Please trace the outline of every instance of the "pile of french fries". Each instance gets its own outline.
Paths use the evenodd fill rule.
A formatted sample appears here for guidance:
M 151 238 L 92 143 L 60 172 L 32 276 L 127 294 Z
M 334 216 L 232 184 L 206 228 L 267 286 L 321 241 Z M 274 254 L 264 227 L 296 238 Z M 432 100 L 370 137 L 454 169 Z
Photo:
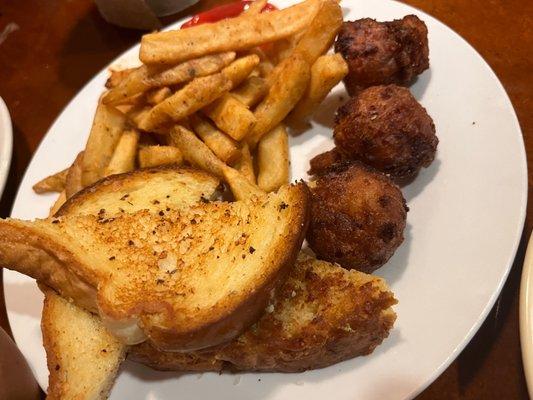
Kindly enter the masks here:
M 289 181 L 289 151 L 286 125 L 297 125 L 309 118 L 331 90 L 348 73 L 347 65 L 339 54 L 327 54 L 342 23 L 342 10 L 336 0 L 308 0 L 285 9 L 261 13 L 266 0 L 258 0 L 238 17 L 186 29 L 152 33 L 142 37 L 140 52 L 141 67 L 112 72 L 106 84 L 107 90 L 100 98 L 86 147 L 76 158 L 71 167 L 38 182 L 33 189 L 38 193 L 56 191 L 61 193 L 52 212 L 68 198 L 83 188 L 109 175 L 127 172 L 138 168 L 187 163 L 205 170 L 229 183 L 236 198 L 242 193 L 261 193 L 274 191 Z

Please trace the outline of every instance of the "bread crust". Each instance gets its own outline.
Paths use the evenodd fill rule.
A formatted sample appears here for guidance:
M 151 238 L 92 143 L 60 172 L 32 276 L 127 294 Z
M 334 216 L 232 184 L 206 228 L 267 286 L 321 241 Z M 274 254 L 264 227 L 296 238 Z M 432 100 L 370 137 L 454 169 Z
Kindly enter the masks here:
M 162 166 L 139 169 L 119 174 L 108 176 L 90 185 L 79 191 L 69 198 L 55 214 L 56 217 L 67 215 L 71 213 L 77 212 L 78 208 L 89 202 L 100 194 L 107 192 L 113 192 L 131 186 L 135 181 L 140 182 L 144 181 L 157 174 L 184 174 L 188 175 L 193 179 L 199 182 L 205 182 L 207 187 L 219 185 L 219 180 L 210 174 L 194 168 L 174 165 L 164 165 Z M 206 197 L 210 197 L 211 193 L 206 193 Z
M 39 282 L 47 282 L 49 286 L 57 287 L 60 294 L 67 299 L 75 299 L 79 306 L 91 312 L 97 312 L 98 308 L 96 302 L 96 290 L 97 280 L 92 275 L 85 273 L 82 262 L 69 250 L 62 245 L 44 236 L 27 225 L 18 224 L 12 220 L 5 220 L 0 223 L 0 268 L 15 269 L 20 272 L 34 278 Z M 66 264 L 79 273 L 73 274 L 68 270 L 64 268 Z

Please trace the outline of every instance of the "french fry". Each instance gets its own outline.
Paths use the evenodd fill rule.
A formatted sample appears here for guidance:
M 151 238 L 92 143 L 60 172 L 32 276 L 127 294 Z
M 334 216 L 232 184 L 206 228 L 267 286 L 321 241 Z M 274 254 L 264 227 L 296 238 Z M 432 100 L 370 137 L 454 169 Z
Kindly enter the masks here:
M 233 97 L 226 94 L 209 105 L 202 111 L 216 124 L 219 129 L 226 133 L 232 138 L 236 140 L 240 140 L 248 133 L 255 122 L 255 118 L 252 112 L 245 106 Z M 246 79 L 259 62 L 259 57 L 255 54 L 242 57 L 236 60 L 222 71 L 231 83 L 231 88 L 236 87 Z
M 280 62 L 291 55 L 295 48 L 305 31 L 301 31 L 287 38 L 281 40 L 272 44 L 272 57 L 275 63 L 279 63 Z
M 269 78 L 270 88 L 268 95 L 257 107 L 254 114 L 257 118 L 257 122 L 247 140 L 251 147 L 255 148 L 262 135 L 271 130 L 283 120 L 304 94 L 310 75 L 310 67 L 318 57 L 330 47 L 342 23 L 342 12 L 339 5 L 333 0 L 322 0 L 319 9 L 308 28 L 298 42 L 291 55 L 284 59 L 277 65 Z
M 293 54 L 301 55 L 306 61 L 310 65 L 314 64 L 318 57 L 325 53 L 331 46 L 343 22 L 342 15 L 342 11 L 340 5 L 334 0 L 322 0 L 320 4 L 319 9 L 311 23 L 302 35 L 294 48 Z
M 260 47 L 254 47 L 249 50 L 251 54 L 257 55 L 260 61 L 257 67 L 252 71 L 251 76 L 257 76 L 264 77 L 268 76 L 273 69 L 274 65 L 271 59 L 267 55 L 265 51 Z
M 140 96 L 134 96 L 134 98 L 129 98 L 131 99 L 131 103 L 127 104 L 120 104 L 116 106 L 114 106 L 116 110 L 117 110 L 123 114 L 128 114 L 134 110 L 145 105 L 145 100 L 143 99 L 143 95 L 138 95 Z
M 298 55 L 294 55 L 282 61 L 276 68 L 274 80 L 267 95 L 257 107 L 254 113 L 257 119 L 257 121 L 247 139 L 249 145 L 253 149 L 264 134 L 270 131 L 282 121 L 297 103 L 303 95 L 308 84 L 310 73 L 310 67 L 303 57 Z
M 141 66 L 136 68 L 127 75 L 120 83 L 105 94 L 102 99 L 103 103 L 109 105 L 116 105 L 131 102 L 131 98 L 151 88 L 144 80 L 149 76 L 149 68 L 144 65 Z
M 273 72 L 274 68 L 274 64 L 269 60 L 264 60 L 263 62 L 262 60 L 258 66 L 259 76 L 265 78 L 267 78 Z M 267 80 L 266 82 L 268 87 L 269 80 Z
M 130 123 L 138 127 L 140 123 L 147 115 L 150 111 L 152 107 L 148 106 L 138 106 L 131 109 L 127 112 L 126 116 Z
M 146 118 L 152 108 L 153 107 L 147 106 L 139 106 L 134 108 L 128 112 L 127 117 L 130 123 L 139 129 L 140 129 L 140 125 L 144 118 Z M 163 125 L 152 128 L 150 132 L 156 133 L 159 135 L 166 135 L 172 126 L 173 124 L 170 122 Z M 146 137 L 148 135 L 142 135 L 142 137 Z
M 257 154 L 258 172 L 257 183 L 260 188 L 267 192 L 275 191 L 285 184 L 289 182 L 289 154 L 288 135 L 284 126 L 281 124 L 263 136 L 258 145 Z
M 203 111 L 216 125 L 216 126 L 235 140 L 240 141 L 249 133 L 256 122 L 256 118 L 252 112 L 243 104 L 234 97 L 229 94 L 225 94 L 219 99 L 203 109 Z
M 104 96 L 103 101 L 106 104 L 114 105 L 132 102 L 133 97 L 150 89 L 155 87 L 175 85 L 190 81 L 197 77 L 203 77 L 218 72 L 223 68 L 232 62 L 235 58 L 235 52 L 228 52 L 224 53 L 209 55 L 195 59 L 190 60 L 169 68 L 165 68 L 162 66 L 149 66 L 143 65 L 133 70 L 115 87 Z
M 253 196 L 259 196 L 265 193 L 251 182 L 238 171 L 228 166 L 218 159 L 208 147 L 192 132 L 177 124 L 170 133 L 174 141 L 182 152 L 185 159 L 194 165 L 226 181 L 229 185 L 235 198 L 239 200 L 249 199 Z
M 195 79 L 162 102 L 152 108 L 138 123 L 139 128 L 146 131 L 152 131 L 159 126 L 163 125 L 172 121 L 179 121 L 183 119 L 209 104 L 231 89 L 231 82 L 222 71 L 216 74 Z
M 145 168 L 171 164 L 177 164 L 179 165 L 183 163 L 183 157 L 180 150 L 178 148 L 171 146 L 166 146 L 152 145 L 150 146 L 141 147 L 138 154 L 138 159 L 140 168 Z
M 214 23 L 198 25 L 187 29 L 161 32 L 144 35 L 141 42 L 140 57 L 141 61 L 146 64 L 163 63 L 175 63 L 208 54 L 220 52 L 245 50 L 262 44 L 280 40 L 306 28 L 313 18 L 318 8 L 316 0 L 308 0 L 294 6 L 279 10 L 266 13 L 254 14 L 245 13 L 238 17 L 219 21 Z
M 312 114 L 331 90 L 335 86 L 341 81 L 348 72 L 348 67 L 345 61 L 341 55 L 337 53 L 319 57 L 315 63 L 311 66 L 311 78 L 305 94 L 289 115 L 289 120 L 291 124 L 299 124 Z
M 105 168 L 108 164 L 112 156 L 117 143 L 123 131 L 126 120 L 126 116 L 117 110 L 100 102 L 99 102 L 84 153 L 82 165 L 82 186 L 87 186 L 102 178 Z
M 135 130 L 125 130 L 123 133 L 116 147 L 112 157 L 108 165 L 105 170 L 104 175 L 107 176 L 132 171 L 135 167 L 135 160 L 139 138 L 139 132 Z
M 206 76 L 218 72 L 235 60 L 236 53 L 232 51 L 223 53 L 207 55 L 196 59 L 192 59 L 172 67 L 153 74 L 146 78 L 146 82 L 152 87 L 174 85 L 186 82 L 198 77 Z
M 172 93 L 171 89 L 167 87 L 163 87 L 155 89 L 154 89 L 146 93 L 146 102 L 151 105 L 156 105 L 158 104 L 170 96 Z
M 57 212 L 66 201 L 67 199 L 66 192 L 64 191 L 62 191 L 50 209 L 49 215 L 52 216 L 56 214 Z
M 230 80 L 232 88 L 235 88 L 247 78 L 253 70 L 260 62 L 260 57 L 254 54 L 252 54 L 240 58 L 236 60 L 222 70 L 222 73 Z
M 268 90 L 266 83 L 264 79 L 256 76 L 251 76 L 239 86 L 237 88 L 230 92 L 230 95 L 234 97 L 243 104 L 248 107 L 252 107 L 256 105 L 266 94 Z
M 34 192 L 40 194 L 50 192 L 61 192 L 64 190 L 65 186 L 66 177 L 68 173 L 68 168 L 47 177 L 36 183 L 33 187 Z
M 224 176 L 223 178 L 230 188 L 236 200 L 247 200 L 251 199 L 255 197 L 262 197 L 265 193 L 261 189 L 238 171 L 230 167 L 226 167 L 223 171 Z
M 234 168 L 247 178 L 251 183 L 255 184 L 256 180 L 254 170 L 253 160 L 250 152 L 249 147 L 245 142 L 241 149 L 241 157 L 239 161 L 235 164 Z
M 110 70 L 110 75 L 105 84 L 106 88 L 110 89 L 115 87 L 119 85 L 128 75 L 136 69 L 137 68 L 127 68 L 129 69 L 115 70 Z
M 84 188 L 85 186 L 82 182 L 82 175 L 83 171 L 82 167 L 84 155 L 84 153 L 82 150 L 77 156 L 68 171 L 65 184 L 65 193 L 67 198 L 69 198 Z
M 245 13 L 253 15 L 258 14 L 260 14 L 262 10 L 267 3 L 269 1 L 265 0 L 254 0 L 248 7 L 244 12 Z
M 226 165 L 219 159 L 215 155 L 195 134 L 182 126 L 176 124 L 170 132 L 170 136 L 173 143 L 179 148 L 185 160 L 201 169 L 206 171 L 217 177 L 222 178 L 224 177 L 223 171 Z
M 194 114 L 188 119 L 194 131 L 213 152 L 216 156 L 224 162 L 230 165 L 234 164 L 240 157 L 241 153 L 237 143 L 224 133 L 219 130 L 208 121 L 197 114 Z

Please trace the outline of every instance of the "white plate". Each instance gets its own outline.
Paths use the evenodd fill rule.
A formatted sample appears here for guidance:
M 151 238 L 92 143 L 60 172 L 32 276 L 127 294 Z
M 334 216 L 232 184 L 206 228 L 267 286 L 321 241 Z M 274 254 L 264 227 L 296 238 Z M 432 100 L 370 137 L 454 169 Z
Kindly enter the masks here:
M 529 241 L 522 272 L 520 292 L 519 312 L 520 324 L 520 334 L 522 354 L 523 365 L 530 398 L 533 398 L 533 235 L 531 235 Z
M 522 137 L 513 108 L 500 82 L 476 51 L 450 29 L 428 15 L 400 3 L 383 0 L 350 0 L 342 3 L 346 19 L 369 17 L 388 20 L 412 13 L 419 15 L 428 25 L 432 68 L 423 74 L 411 89 L 433 117 L 440 140 L 437 160 L 403 191 L 410 207 L 405 242 L 390 261 L 377 272 L 388 280 L 399 301 L 397 322 L 390 336 L 372 355 L 344 362 L 325 369 L 296 374 L 259 373 L 229 374 L 193 374 L 159 373 L 132 363 L 126 363 L 112 392 L 112 399 L 164 399 L 168 398 L 203 399 L 214 396 L 218 399 L 323 399 L 333 396 L 337 399 L 404 399 L 413 397 L 437 377 L 456 357 L 475 333 L 494 303 L 507 276 L 522 232 L 527 196 L 527 169 Z M 32 184 L 45 175 L 65 168 L 84 145 L 98 97 L 103 87 L 108 72 L 102 71 L 78 94 L 54 124 L 38 149 L 22 183 L 13 212 L 16 217 L 29 218 L 46 215 L 54 196 L 36 196 L 31 189 Z M 5 285 L 7 309 L 15 338 L 34 370 L 41 385 L 47 386 L 47 373 L 39 326 L 42 297 L 33 280 L 6 270 Z M 332 146 L 331 129 L 316 122 L 313 130 L 291 141 L 293 178 L 305 178 L 310 157 Z M 315 120 L 328 124 L 344 92 L 340 85 L 325 103 Z M 120 65 L 136 58 L 138 46 L 121 56 Z M 276 5 L 287 6 L 291 0 L 281 0 Z
M 2 98 L 0 98 L 0 199 L 8 176 L 12 155 L 12 126 L 9 112 Z

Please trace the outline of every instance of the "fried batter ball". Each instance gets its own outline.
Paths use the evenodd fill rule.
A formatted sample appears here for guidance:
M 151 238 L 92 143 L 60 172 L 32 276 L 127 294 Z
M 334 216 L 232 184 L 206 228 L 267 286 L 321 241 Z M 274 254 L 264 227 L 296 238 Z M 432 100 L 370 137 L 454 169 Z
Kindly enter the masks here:
M 345 162 L 345 159 L 341 153 L 336 148 L 317 155 L 310 160 L 310 168 L 308 172 L 309 175 L 321 175 L 328 172 L 338 164 Z
M 406 225 L 406 216 L 408 209 L 400 189 L 386 176 L 358 162 L 347 164 L 337 164 L 337 170 L 332 169 L 327 173 L 318 177 L 311 189 L 312 196 L 311 220 L 307 233 L 307 240 L 311 248 L 320 259 L 338 263 L 348 269 L 355 269 L 368 273 L 373 271 L 386 263 L 403 240 L 403 232 Z
M 421 73 L 429 67 L 429 51 L 427 35 L 427 28 L 424 22 L 414 15 L 407 15 L 403 19 L 386 22 L 378 22 L 370 18 L 366 18 L 350 22 L 344 22 L 335 44 L 335 51 L 341 53 L 349 67 L 349 72 L 344 80 L 348 93 L 353 96 L 360 90 L 371 86 L 394 83 L 405 85 L 412 81 L 414 77 Z
M 433 120 L 406 88 L 394 85 L 368 87 L 339 108 L 335 119 L 334 138 L 337 149 L 345 158 L 361 161 L 390 176 L 394 179 L 403 179 L 415 176 L 421 168 L 429 166 L 434 159 L 438 143 Z

